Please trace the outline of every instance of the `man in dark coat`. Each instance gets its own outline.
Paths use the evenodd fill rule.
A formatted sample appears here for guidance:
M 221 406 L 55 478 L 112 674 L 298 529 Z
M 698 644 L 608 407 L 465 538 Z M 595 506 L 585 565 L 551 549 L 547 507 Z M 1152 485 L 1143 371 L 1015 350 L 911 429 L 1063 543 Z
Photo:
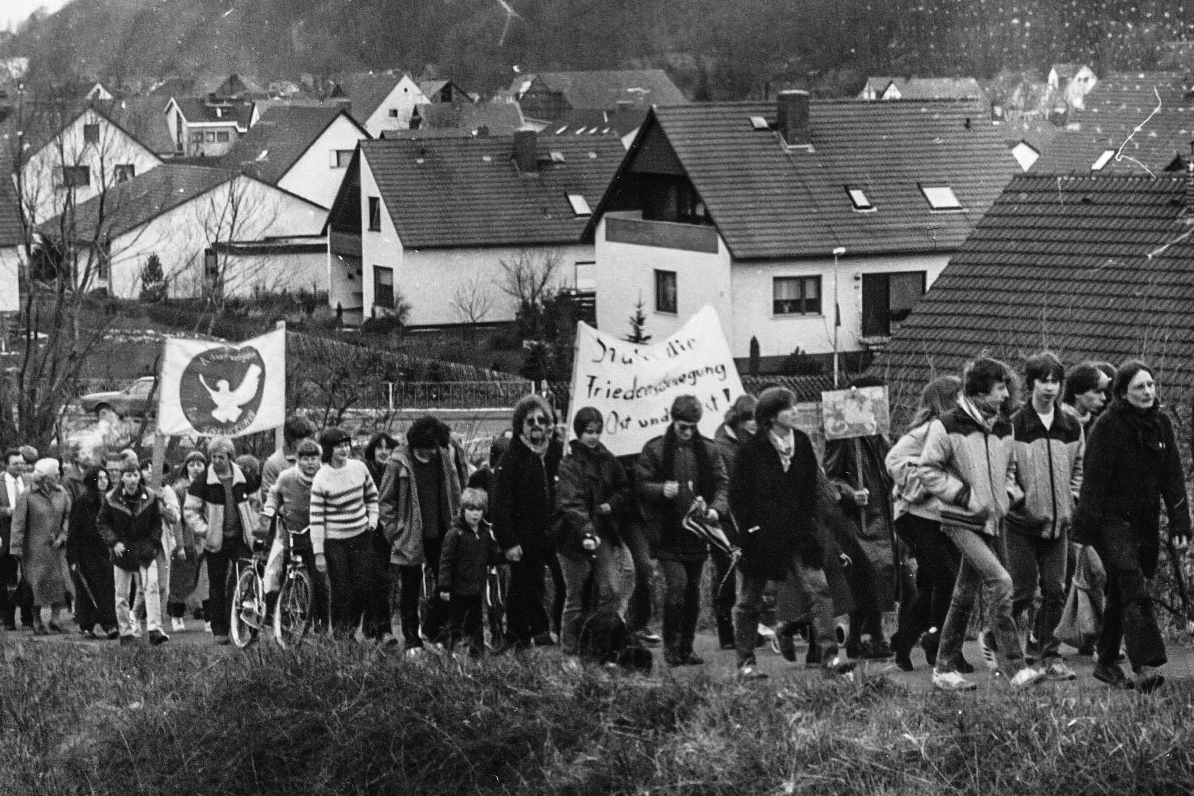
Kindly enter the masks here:
M 757 400 L 753 395 L 741 395 L 725 413 L 723 424 L 718 427 L 714 435 L 714 441 L 727 471 L 727 476 L 732 482 L 734 460 L 738 452 L 757 431 L 757 426 L 754 416 Z M 729 555 L 715 548 L 711 553 L 713 564 L 713 608 L 721 650 L 731 650 L 736 648 L 732 613 L 736 598 L 735 579 L 729 576 L 731 561 Z M 736 541 L 737 529 L 732 516 L 726 518 L 722 525 L 731 543 Z
M 794 579 L 812 625 L 811 637 L 821 654 L 821 664 L 827 676 L 848 675 L 853 667 L 838 658 L 832 600 L 824 571 L 825 548 L 817 525 L 818 465 L 810 439 L 796 427 L 795 395 L 784 387 L 773 387 L 762 392 L 756 409 L 757 433 L 737 454 L 730 490 L 730 501 L 739 530 L 739 544 L 743 553 L 739 566 L 738 600 L 733 611 L 740 678 L 750 680 L 766 676 L 756 669 L 755 654 L 758 620 L 765 581 Z
M 29 488 L 23 476 L 25 472 L 25 461 L 19 449 L 12 449 L 5 453 L 5 471 L 0 474 L 0 619 L 8 630 L 16 630 L 16 610 L 20 606 L 22 623 L 29 629 L 34 627 L 31 593 L 26 585 L 23 589 L 19 576 L 18 556 L 13 554 L 10 548 L 12 519 L 19 497 Z
M 692 650 L 700 604 L 700 582 L 708 551 L 707 542 L 681 526 L 685 515 L 696 502 L 702 502 L 707 522 L 717 522 L 728 513 L 728 477 L 714 442 L 700 436 L 697 426 L 702 415 L 702 408 L 696 396 L 682 395 L 674 400 L 670 413 L 671 421 L 665 434 L 647 442 L 636 465 L 635 486 L 641 501 L 646 522 L 659 540 L 657 554 L 666 584 L 663 624 L 665 660 L 670 666 L 699 665 L 705 662 Z
M 491 500 L 491 515 L 496 541 L 511 564 L 511 580 L 506 609 L 507 623 L 507 642 L 518 648 L 527 648 L 533 640 L 540 645 L 551 644 L 550 625 L 544 605 L 545 588 L 544 581 L 545 567 L 558 566 L 550 537 L 550 526 L 555 504 L 555 492 L 558 470 L 562 456 L 562 445 L 553 433 L 553 411 L 540 395 L 528 395 L 518 402 L 513 411 L 513 440 L 499 462 L 494 474 L 494 493 Z

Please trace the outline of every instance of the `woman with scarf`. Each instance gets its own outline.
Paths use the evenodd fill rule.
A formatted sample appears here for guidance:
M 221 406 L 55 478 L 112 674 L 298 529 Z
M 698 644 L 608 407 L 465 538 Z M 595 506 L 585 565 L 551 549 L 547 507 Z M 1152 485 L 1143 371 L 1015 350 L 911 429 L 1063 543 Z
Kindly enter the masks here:
M 75 610 L 80 633 L 87 638 L 97 638 L 93 628 L 98 624 L 108 639 L 116 639 L 119 635 L 115 611 L 115 586 L 108 546 L 100 535 L 97 526 L 97 516 L 110 485 L 107 470 L 93 466 L 87 469 L 82 479 L 83 491 L 72 505 L 69 520 L 70 533 L 66 545 L 66 558 L 77 587 Z
M 63 549 L 67 539 L 71 501 L 67 491 L 59 484 L 60 466 L 56 459 L 42 458 L 34 465 L 31 487 L 18 498 L 12 519 L 11 553 L 20 563 L 24 578 L 32 592 L 34 634 L 66 633 L 60 622 L 60 614 L 68 599 L 67 569 Z M 41 608 L 50 608 L 49 624 L 42 623 Z
M 200 563 L 203 549 L 202 539 L 198 538 L 187 523 L 180 522 L 182 556 L 176 555 L 172 563 L 168 593 L 167 612 L 171 619 L 171 630 L 180 632 L 186 630 L 185 618 L 187 601 L 195 591 L 199 580 Z M 180 505 L 185 503 L 187 493 L 193 483 L 206 472 L 207 460 L 201 451 L 191 451 L 185 458 L 178 477 L 172 488 Z
M 722 459 L 714 442 L 701 436 L 697 428 L 703 412 L 699 399 L 692 395 L 680 395 L 673 401 L 666 433 L 647 442 L 636 464 L 635 482 L 647 524 L 658 543 L 657 555 L 666 583 L 663 625 L 665 662 L 670 666 L 700 665 L 705 661 L 693 651 L 693 645 L 700 604 L 700 583 L 709 548 L 706 542 L 682 526 L 683 518 L 695 503 L 701 502 L 707 521 L 716 522 L 728 515 L 728 479 Z
M 1073 542 L 1093 545 L 1106 569 L 1108 580 L 1104 626 L 1098 642 L 1095 678 L 1115 688 L 1150 692 L 1165 682 L 1159 669 L 1168 659 L 1145 579 L 1155 576 L 1159 551 L 1159 512 L 1162 499 L 1168 511 L 1168 535 L 1175 549 L 1184 550 L 1190 538 L 1190 519 L 1183 470 L 1170 416 L 1160 410 L 1152 369 L 1140 360 L 1128 360 L 1117 369 L 1112 385 L 1113 402 L 1094 424 L 1087 446 L 1083 481 L 1075 517 Z M 1128 679 L 1116 662 L 1123 641 L 1135 678 Z

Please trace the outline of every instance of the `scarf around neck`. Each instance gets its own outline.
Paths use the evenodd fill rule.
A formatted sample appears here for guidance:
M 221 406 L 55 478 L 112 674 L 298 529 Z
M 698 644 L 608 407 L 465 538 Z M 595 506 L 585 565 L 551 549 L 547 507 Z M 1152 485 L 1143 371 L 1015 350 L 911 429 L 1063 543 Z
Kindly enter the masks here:
M 778 452 L 784 472 L 788 472 L 794 452 L 794 432 L 790 429 L 786 429 L 786 434 L 782 437 L 775 432 L 774 427 L 767 433 L 773 446 Z
M 546 435 L 543 443 L 537 446 L 531 442 L 525 434 L 520 434 L 520 441 L 541 458 L 545 458 L 547 452 L 549 447 L 551 438 L 550 435 Z

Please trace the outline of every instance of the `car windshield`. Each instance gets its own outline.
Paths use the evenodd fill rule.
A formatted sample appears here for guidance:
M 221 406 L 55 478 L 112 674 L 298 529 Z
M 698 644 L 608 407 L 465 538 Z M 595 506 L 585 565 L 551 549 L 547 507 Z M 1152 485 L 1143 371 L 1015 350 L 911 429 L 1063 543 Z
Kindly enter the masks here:
M 136 382 L 125 390 L 128 394 L 135 397 L 144 397 L 148 396 L 153 384 L 152 380 L 145 380 Z

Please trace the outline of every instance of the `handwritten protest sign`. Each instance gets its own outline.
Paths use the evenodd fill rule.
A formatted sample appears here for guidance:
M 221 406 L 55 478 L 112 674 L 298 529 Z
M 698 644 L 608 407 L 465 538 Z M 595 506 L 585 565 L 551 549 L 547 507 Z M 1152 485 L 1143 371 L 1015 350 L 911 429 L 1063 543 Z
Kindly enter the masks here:
M 657 345 L 632 344 L 579 322 L 567 428 L 571 434 L 573 416 L 582 406 L 597 407 L 604 419 L 603 443 L 616 455 L 638 454 L 647 440 L 664 433 L 670 421 L 669 411 L 674 398 L 685 393 L 697 396 L 705 410 L 699 425 L 701 434 L 711 439 L 726 410 L 744 391 L 715 310 L 708 305 L 696 313 L 678 332 Z
M 822 392 L 822 413 L 826 440 L 857 438 L 890 433 L 890 419 L 887 387 L 879 386 Z

